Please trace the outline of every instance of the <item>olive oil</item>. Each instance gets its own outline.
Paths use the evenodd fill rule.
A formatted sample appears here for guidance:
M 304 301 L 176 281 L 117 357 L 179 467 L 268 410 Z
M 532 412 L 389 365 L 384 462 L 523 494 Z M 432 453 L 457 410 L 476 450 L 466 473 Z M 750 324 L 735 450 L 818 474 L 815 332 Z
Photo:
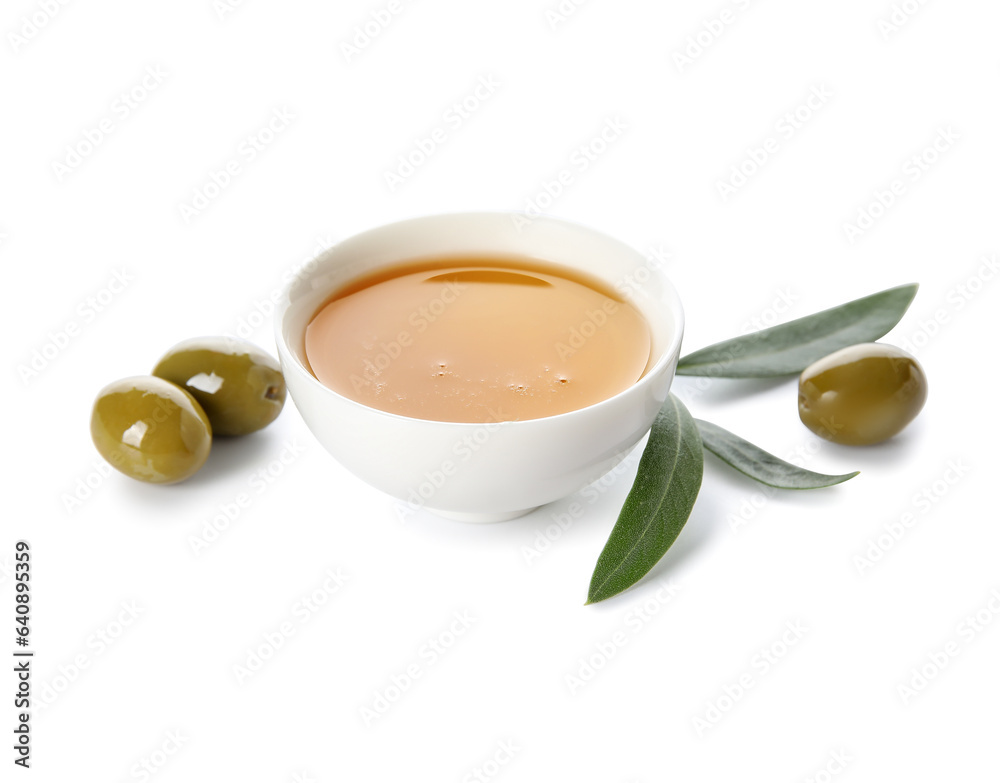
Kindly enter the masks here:
M 307 362 L 318 380 L 338 393 L 370 407 L 408 417 L 455 422 L 486 422 L 535 419 L 577 410 L 613 396 L 634 384 L 645 372 L 650 356 L 650 330 L 642 314 L 603 283 L 568 269 L 530 258 L 471 256 L 411 261 L 363 279 L 338 292 L 317 311 L 306 329 L 305 344 Z

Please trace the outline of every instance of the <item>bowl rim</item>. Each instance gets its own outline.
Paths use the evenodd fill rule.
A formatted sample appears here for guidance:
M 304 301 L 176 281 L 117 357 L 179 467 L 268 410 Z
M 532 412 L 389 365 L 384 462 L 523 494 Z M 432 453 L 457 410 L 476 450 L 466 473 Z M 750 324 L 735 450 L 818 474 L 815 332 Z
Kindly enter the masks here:
M 659 267 L 650 271 L 659 277 L 670 311 L 672 329 L 668 343 L 661 356 L 638 381 L 612 396 L 587 406 L 558 414 L 530 419 L 481 422 L 456 422 L 407 416 L 375 408 L 343 395 L 320 382 L 298 357 L 284 337 L 284 322 L 293 305 L 290 295 L 292 288 L 316 272 L 312 270 L 304 275 L 295 275 L 283 285 L 275 309 L 273 323 L 280 364 L 285 372 L 285 356 L 292 364 L 294 370 L 315 388 L 339 401 L 360 411 L 406 422 L 476 430 L 484 427 L 509 429 L 513 427 L 542 426 L 549 422 L 563 421 L 576 417 L 589 415 L 598 409 L 611 406 L 625 397 L 639 395 L 672 363 L 679 359 L 685 324 L 683 307 L 678 293 L 671 279 Z M 377 225 L 352 234 L 337 241 L 312 259 L 316 265 L 321 265 L 325 258 L 335 253 L 345 242 L 358 240 L 383 230 L 432 220 L 471 219 L 479 217 L 522 217 L 530 222 L 542 222 L 562 225 L 577 231 L 581 230 L 621 246 L 639 258 L 644 258 L 640 251 L 611 235 L 581 223 L 544 214 L 532 216 L 517 210 L 477 210 L 459 212 L 427 213 Z

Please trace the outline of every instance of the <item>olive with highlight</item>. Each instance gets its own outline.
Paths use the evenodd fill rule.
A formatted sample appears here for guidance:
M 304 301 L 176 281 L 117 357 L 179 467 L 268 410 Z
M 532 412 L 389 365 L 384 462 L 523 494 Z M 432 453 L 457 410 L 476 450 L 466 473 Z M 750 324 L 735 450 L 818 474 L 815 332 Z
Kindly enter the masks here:
M 98 451 L 112 466 L 129 477 L 149 483 L 168 484 L 184 480 L 201 468 L 210 453 L 212 438 L 212 429 L 206 414 L 192 396 L 173 383 L 152 376 L 135 376 L 117 381 L 103 388 L 94 402 L 91 418 L 91 436 Z
M 162 357 L 153 370 L 152 374 L 181 386 L 199 402 L 211 422 L 214 434 L 224 436 L 237 436 L 254 432 L 270 424 L 281 412 L 286 396 L 286 385 L 277 361 L 255 345 L 245 340 L 223 337 L 207 337 L 188 340 L 176 345 Z
M 898 434 L 917 416 L 926 401 L 928 384 L 922 367 L 914 357 L 894 346 L 877 343 L 864 343 L 841 349 L 815 362 L 802 372 L 799 382 L 799 415 L 803 423 L 817 435 L 833 442 L 848 445 L 869 445 L 882 442 Z

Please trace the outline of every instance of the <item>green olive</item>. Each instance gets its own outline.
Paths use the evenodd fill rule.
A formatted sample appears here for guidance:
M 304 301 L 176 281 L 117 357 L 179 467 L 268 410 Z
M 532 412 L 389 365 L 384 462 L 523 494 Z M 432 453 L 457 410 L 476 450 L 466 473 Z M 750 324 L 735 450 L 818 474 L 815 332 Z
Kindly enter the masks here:
M 799 412 L 801 421 L 817 435 L 834 442 L 849 445 L 868 445 L 881 442 L 899 433 L 915 418 L 924 405 L 927 394 L 927 381 L 923 369 L 914 357 L 894 346 L 875 343 L 867 343 L 847 347 L 822 358 L 804 370 L 799 379 Z
M 93 407 L 91 422 L 91 435 L 99 453 L 114 467 L 126 475 L 139 480 L 161 484 L 178 482 L 194 474 L 205 462 L 211 449 L 212 431 L 208 418 L 195 400 L 181 388 L 167 381 L 152 376 L 137 376 L 116 381 L 100 391 Z
M 214 434 L 228 436 L 248 434 L 266 426 L 279 415 L 286 397 L 286 388 L 283 376 L 275 359 L 251 343 L 239 339 L 222 337 L 190 339 L 173 347 L 155 366 L 152 374 L 181 386 L 201 404 L 211 422 Z

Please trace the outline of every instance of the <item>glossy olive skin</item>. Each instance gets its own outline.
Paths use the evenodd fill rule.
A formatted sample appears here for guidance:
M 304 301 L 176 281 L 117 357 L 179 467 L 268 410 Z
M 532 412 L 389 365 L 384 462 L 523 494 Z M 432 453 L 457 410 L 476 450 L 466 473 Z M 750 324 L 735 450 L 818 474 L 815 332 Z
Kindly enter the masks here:
M 900 432 L 917 416 L 926 401 L 928 385 L 923 369 L 914 357 L 894 346 L 875 343 L 865 343 L 841 349 L 819 360 L 802 372 L 799 382 L 799 415 L 803 423 L 816 434 L 828 440 L 845 445 L 870 445 L 884 441 Z
M 188 340 L 175 346 L 157 363 L 152 374 L 181 386 L 199 402 L 210 420 L 215 435 L 236 436 L 251 433 L 271 423 L 281 412 L 286 396 L 285 381 L 276 360 L 248 341 L 223 337 L 207 337 Z
M 91 420 L 91 435 L 98 452 L 114 467 L 131 478 L 158 484 L 170 484 L 186 479 L 196 472 L 206 461 L 211 449 L 212 431 L 208 418 L 195 400 L 181 388 L 164 380 L 149 376 L 136 376 L 117 381 L 101 389 L 94 403 Z

